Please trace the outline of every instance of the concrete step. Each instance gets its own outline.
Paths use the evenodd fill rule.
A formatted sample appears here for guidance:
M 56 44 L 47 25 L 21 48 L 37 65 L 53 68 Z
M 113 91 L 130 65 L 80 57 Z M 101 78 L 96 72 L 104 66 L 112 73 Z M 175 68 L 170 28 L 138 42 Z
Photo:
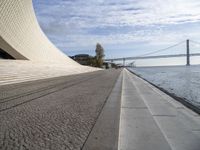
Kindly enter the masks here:
M 0 85 L 10 84 L 23 82 L 27 81 L 31 81 L 41 79 L 50 78 L 54 77 L 65 76 L 75 74 L 84 73 L 94 71 L 100 70 L 99 69 L 90 67 L 82 66 L 81 65 L 78 67 L 71 66 L 67 66 L 63 64 L 47 64 L 43 63 L 35 62 L 24 60 L 8 60 L 10 61 L 4 60 L 0 60 Z

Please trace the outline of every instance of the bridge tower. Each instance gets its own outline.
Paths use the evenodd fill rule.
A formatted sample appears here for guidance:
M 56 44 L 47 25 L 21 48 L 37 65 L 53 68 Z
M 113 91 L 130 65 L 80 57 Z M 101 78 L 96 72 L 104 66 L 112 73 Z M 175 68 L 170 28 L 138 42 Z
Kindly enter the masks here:
M 187 56 L 186 61 L 187 61 L 186 65 L 189 66 L 190 66 L 190 52 L 189 39 L 187 39 L 186 44 L 186 52 Z

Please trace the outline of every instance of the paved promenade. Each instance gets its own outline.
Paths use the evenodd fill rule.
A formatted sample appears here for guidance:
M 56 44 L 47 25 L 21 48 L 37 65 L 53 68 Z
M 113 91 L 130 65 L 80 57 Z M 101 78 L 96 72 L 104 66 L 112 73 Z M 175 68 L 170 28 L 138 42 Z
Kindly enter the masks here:
M 27 149 L 32 150 L 45 150 L 49 149 L 54 150 L 80 150 L 92 129 L 114 85 L 119 75 L 120 70 L 112 70 L 108 71 L 101 71 L 95 72 L 72 76 L 56 78 L 18 84 L 1 86 L 0 91 L 0 149 L 3 150 L 5 149 L 10 150 L 10 149 L 23 150 Z
M 0 149 L 15 149 L 48 150 L 62 149 L 77 150 L 136 150 L 200 150 L 200 116 L 187 108 L 167 95 L 141 79 L 124 69 L 123 71 L 119 70 L 114 70 L 100 71 L 72 76 L 60 77 L 54 78 L 0 86 Z

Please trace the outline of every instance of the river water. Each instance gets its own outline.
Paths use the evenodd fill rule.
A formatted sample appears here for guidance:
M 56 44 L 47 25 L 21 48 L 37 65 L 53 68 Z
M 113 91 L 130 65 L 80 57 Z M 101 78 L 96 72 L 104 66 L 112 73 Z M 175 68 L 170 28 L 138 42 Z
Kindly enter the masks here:
M 194 105 L 199 107 L 200 109 L 200 65 L 195 65 L 193 66 L 181 66 L 153 67 L 148 67 L 128 68 L 131 70 L 135 73 L 139 75 L 143 78 L 158 86 L 179 97 L 184 98 L 188 101 Z

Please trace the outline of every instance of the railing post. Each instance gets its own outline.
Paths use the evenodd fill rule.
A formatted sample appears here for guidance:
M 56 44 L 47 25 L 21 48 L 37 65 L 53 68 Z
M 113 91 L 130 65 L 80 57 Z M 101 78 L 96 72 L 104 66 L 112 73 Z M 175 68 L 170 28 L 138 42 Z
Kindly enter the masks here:
M 187 60 L 187 64 L 185 65 L 190 66 L 190 51 L 189 40 L 189 38 L 186 42 L 187 55 L 186 62 Z

